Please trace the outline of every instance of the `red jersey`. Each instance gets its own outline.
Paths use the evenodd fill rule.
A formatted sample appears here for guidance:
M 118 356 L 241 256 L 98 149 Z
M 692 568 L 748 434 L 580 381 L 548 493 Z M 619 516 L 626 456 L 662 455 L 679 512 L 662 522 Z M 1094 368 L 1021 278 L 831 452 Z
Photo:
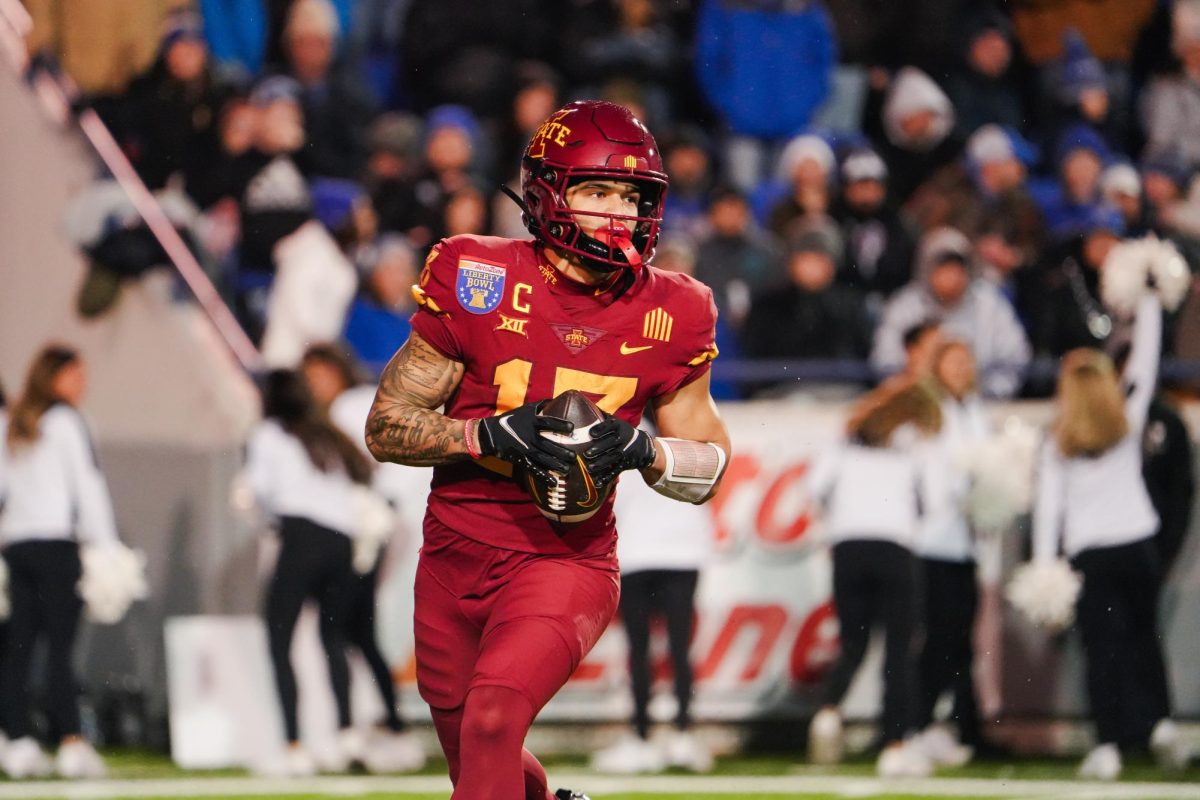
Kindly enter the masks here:
M 714 342 L 716 310 L 710 289 L 688 276 L 647 267 L 639 271 L 635 283 L 621 296 L 570 280 L 545 261 L 536 242 L 466 235 L 441 241 L 429 255 L 415 291 L 420 306 L 412 319 L 412 328 L 442 354 L 466 366 L 460 385 L 447 402 L 443 413 L 457 419 L 495 415 L 528 402 L 551 398 L 572 387 L 585 393 L 604 410 L 636 425 L 649 401 L 676 390 L 706 373 L 717 352 Z M 600 554 L 612 549 L 615 533 L 611 493 L 604 507 L 587 521 L 573 524 L 555 524 L 542 515 L 523 488 L 511 479 L 511 464 L 490 458 L 435 467 L 427 514 L 441 525 L 426 525 L 426 543 L 447 529 L 488 545 L 508 550 L 552 554 Z

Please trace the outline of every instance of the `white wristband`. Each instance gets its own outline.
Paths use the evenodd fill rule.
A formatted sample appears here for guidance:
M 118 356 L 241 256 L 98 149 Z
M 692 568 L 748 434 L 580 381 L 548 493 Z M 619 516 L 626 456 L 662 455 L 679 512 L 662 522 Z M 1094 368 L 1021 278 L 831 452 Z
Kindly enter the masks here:
M 661 444 L 666 464 L 661 476 L 652 486 L 658 493 L 676 500 L 692 503 L 700 502 L 706 498 L 724 469 L 726 458 L 724 450 L 716 444 L 668 437 L 657 437 L 656 441 Z

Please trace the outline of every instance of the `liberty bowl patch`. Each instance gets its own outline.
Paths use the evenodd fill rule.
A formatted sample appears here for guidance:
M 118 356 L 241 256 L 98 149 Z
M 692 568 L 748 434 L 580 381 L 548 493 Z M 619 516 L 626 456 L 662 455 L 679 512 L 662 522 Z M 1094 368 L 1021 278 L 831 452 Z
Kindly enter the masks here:
M 460 257 L 458 268 L 455 292 L 460 305 L 469 312 L 475 314 L 484 314 L 496 309 L 502 300 L 506 271 L 505 267 Z

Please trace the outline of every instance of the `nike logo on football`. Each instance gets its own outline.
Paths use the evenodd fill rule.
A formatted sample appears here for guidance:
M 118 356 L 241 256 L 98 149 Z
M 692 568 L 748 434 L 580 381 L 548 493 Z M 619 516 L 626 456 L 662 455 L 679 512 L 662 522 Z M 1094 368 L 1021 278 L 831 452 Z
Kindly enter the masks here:
M 654 345 L 649 345 L 634 347 L 630 347 L 625 341 L 620 346 L 620 353 L 623 355 L 628 355 L 651 349 Z

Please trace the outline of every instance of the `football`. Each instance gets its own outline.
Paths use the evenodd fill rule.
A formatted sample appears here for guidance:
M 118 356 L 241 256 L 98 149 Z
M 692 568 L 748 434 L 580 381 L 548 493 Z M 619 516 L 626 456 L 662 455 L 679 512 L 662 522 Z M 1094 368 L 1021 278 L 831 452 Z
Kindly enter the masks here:
M 569 472 L 548 484 L 526 474 L 524 478 L 525 484 L 535 504 L 547 518 L 560 523 L 575 523 L 584 521 L 599 511 L 611 490 L 611 485 L 601 492 L 596 489 L 581 454 L 591 446 L 590 428 L 605 419 L 605 414 L 584 394 L 576 390 L 567 390 L 549 401 L 542 408 L 539 415 L 554 417 L 570 421 L 575 426 L 571 434 L 544 432 L 540 434 L 576 453 L 577 457 Z

